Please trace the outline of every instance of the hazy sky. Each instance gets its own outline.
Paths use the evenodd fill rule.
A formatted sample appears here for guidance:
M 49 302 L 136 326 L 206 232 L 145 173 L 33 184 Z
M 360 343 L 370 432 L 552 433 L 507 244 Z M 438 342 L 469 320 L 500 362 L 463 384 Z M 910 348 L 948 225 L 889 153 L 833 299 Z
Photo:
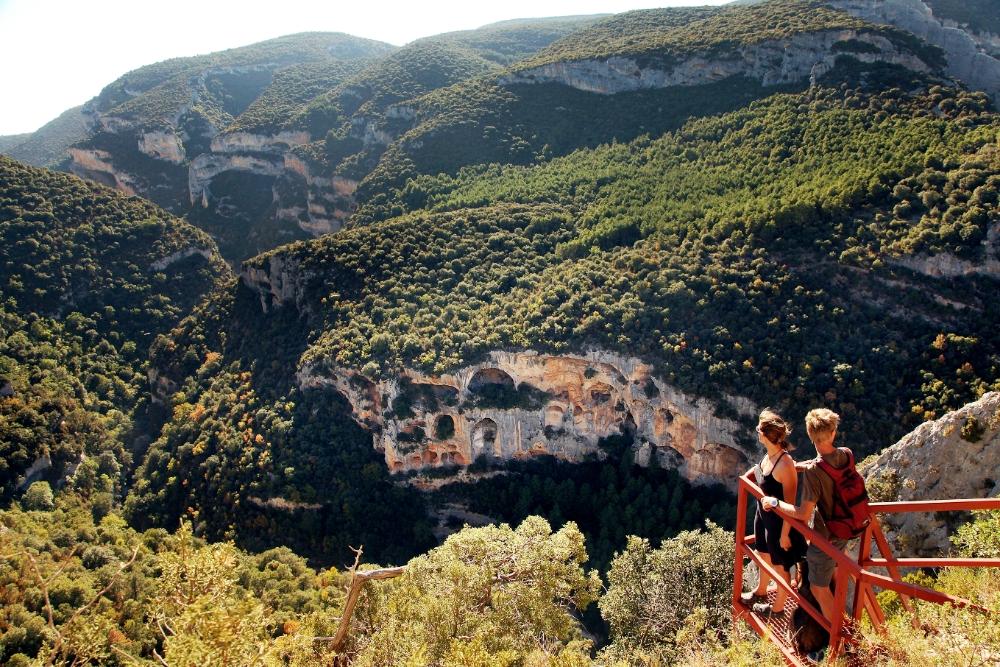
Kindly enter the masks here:
M 539 0 L 390 1 L 386 0 L 272 0 L 268 2 L 217 0 L 0 0 L 0 135 L 33 131 L 65 110 L 85 102 L 126 71 L 170 57 L 195 55 L 235 47 L 287 34 L 306 31 L 337 31 L 400 45 L 417 38 L 448 31 L 471 29 L 496 21 L 515 18 L 620 12 L 632 9 L 661 6 L 724 4 L 723 0 Z

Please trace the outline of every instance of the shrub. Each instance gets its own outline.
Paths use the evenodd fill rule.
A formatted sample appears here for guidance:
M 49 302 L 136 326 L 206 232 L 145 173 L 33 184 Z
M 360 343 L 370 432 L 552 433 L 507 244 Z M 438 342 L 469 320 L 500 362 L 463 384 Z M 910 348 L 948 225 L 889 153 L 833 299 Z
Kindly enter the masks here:
M 39 481 L 31 484 L 22 497 L 22 504 L 24 508 L 28 510 L 47 511 L 54 509 L 55 505 L 53 492 L 48 482 L 44 481 Z
M 608 593 L 598 602 L 602 615 L 609 625 L 612 644 L 604 653 L 606 658 L 628 657 L 630 662 L 639 658 L 673 662 L 677 656 L 677 635 L 692 614 L 699 613 L 706 628 L 723 628 L 731 615 L 732 567 L 735 555 L 733 534 L 707 521 L 707 531 L 684 531 L 654 550 L 647 539 L 630 536 L 625 550 L 614 559 L 608 577 Z

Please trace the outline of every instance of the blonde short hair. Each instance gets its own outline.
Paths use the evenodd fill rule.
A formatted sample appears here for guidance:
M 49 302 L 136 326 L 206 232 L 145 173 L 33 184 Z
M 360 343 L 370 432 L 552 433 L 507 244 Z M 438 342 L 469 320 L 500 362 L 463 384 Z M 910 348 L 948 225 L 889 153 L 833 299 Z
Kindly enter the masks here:
M 824 435 L 835 431 L 839 425 L 840 417 L 837 413 L 825 408 L 818 408 L 810 411 L 806 416 L 806 426 L 807 432 L 811 439 L 815 436 Z

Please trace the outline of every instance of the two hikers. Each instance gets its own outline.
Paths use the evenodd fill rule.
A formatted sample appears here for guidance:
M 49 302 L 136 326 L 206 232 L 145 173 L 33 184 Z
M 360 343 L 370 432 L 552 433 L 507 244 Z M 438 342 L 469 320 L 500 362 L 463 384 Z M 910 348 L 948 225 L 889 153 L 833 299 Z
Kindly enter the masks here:
M 780 515 L 806 522 L 815 514 L 814 530 L 842 551 L 850 538 L 856 536 L 868 522 L 867 499 L 863 481 L 855 470 L 853 453 L 847 448 L 837 448 L 834 444 L 840 419 L 837 414 L 827 408 L 813 409 L 806 416 L 807 435 L 817 450 L 817 458 L 798 465 L 803 474 L 800 504 L 796 506 L 793 493 L 791 501 L 785 492 L 780 499 L 764 488 L 766 494 L 761 500 L 759 509 L 768 512 L 777 508 Z M 834 596 L 830 586 L 836 566 L 835 559 L 813 543 L 808 546 L 805 557 L 808 568 L 808 582 L 823 614 L 832 623 L 835 618 Z M 783 599 L 776 599 L 772 613 L 783 609 Z

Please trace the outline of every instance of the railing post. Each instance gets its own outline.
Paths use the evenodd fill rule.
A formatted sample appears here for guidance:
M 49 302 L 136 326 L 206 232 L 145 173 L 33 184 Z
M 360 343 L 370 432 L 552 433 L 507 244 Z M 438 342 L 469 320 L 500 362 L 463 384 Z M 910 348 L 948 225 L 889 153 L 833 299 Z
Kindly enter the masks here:
M 743 548 L 745 543 L 747 528 L 747 489 L 741 476 L 736 488 L 736 561 L 733 565 L 733 620 L 738 622 L 740 615 L 739 609 L 743 602 L 740 598 L 740 594 L 743 593 Z
M 867 588 L 867 585 L 859 579 L 855 584 L 855 591 L 852 612 L 852 617 L 855 622 L 859 621 L 863 612 Z M 870 558 L 871 552 L 872 527 L 870 523 L 864 531 L 860 542 L 858 554 L 858 563 L 862 570 L 864 569 L 866 561 Z M 874 623 L 876 619 L 872 619 Z
M 741 596 L 743 585 L 743 554 L 745 541 L 747 504 L 747 491 L 744 480 L 740 477 L 738 482 L 737 497 L 737 515 L 735 533 L 735 552 L 733 597 L 732 597 L 734 616 L 734 621 L 738 621 L 741 615 L 740 610 L 742 603 Z
M 894 560 L 894 555 L 886 538 L 876 517 L 873 517 L 872 524 L 873 535 L 880 552 L 884 558 L 888 561 Z M 899 569 L 890 563 L 886 563 L 886 569 L 891 577 L 897 581 L 902 581 L 902 577 Z M 914 613 L 914 608 L 908 595 L 899 594 L 901 604 L 906 611 L 910 613 Z

